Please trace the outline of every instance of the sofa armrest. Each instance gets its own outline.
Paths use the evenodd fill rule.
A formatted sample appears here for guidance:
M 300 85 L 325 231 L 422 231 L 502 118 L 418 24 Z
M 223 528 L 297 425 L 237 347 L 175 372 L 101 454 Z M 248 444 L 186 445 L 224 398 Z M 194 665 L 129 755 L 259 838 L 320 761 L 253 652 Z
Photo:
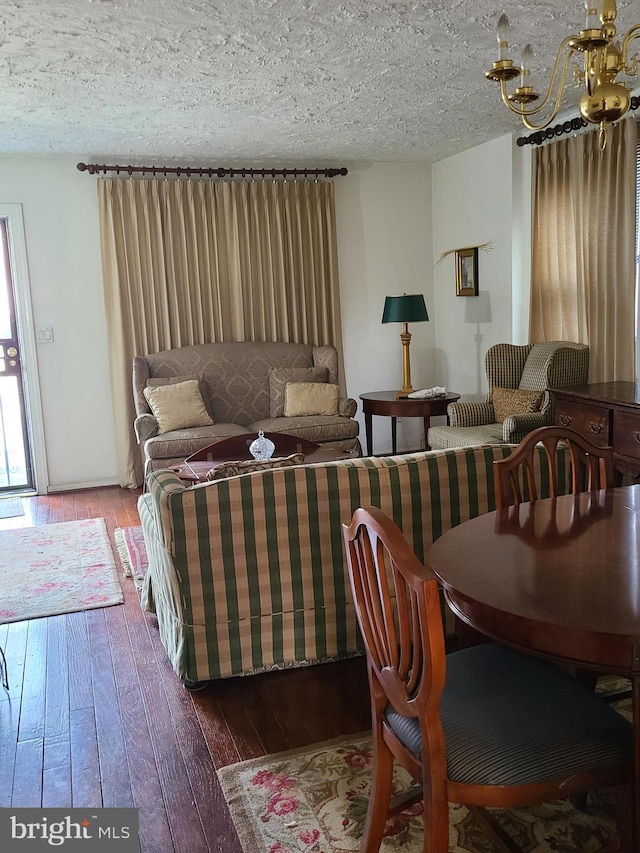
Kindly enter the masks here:
M 495 414 L 493 404 L 485 401 L 481 402 L 461 402 L 450 403 L 447 408 L 447 412 L 449 417 L 451 426 L 462 427 L 471 427 L 494 423 L 496 422 Z
M 511 415 L 504 419 L 503 424 L 503 441 L 506 443 L 518 444 L 530 431 L 549 424 L 548 416 L 542 412 L 533 412 L 531 413 Z
M 352 418 L 354 417 L 357 411 L 357 400 L 350 398 L 343 398 L 339 400 L 339 406 L 338 410 L 340 415 L 345 417 Z
M 134 424 L 134 428 L 138 444 L 142 444 L 150 438 L 157 434 L 159 428 L 158 423 L 154 416 L 150 414 L 142 414 L 135 419 Z
M 160 469 L 147 474 L 147 487 L 152 501 L 154 512 L 159 522 L 158 527 L 164 536 L 164 547 L 173 554 L 173 539 L 174 535 L 171 503 L 174 495 L 182 495 L 188 489 L 176 473 L 168 469 Z

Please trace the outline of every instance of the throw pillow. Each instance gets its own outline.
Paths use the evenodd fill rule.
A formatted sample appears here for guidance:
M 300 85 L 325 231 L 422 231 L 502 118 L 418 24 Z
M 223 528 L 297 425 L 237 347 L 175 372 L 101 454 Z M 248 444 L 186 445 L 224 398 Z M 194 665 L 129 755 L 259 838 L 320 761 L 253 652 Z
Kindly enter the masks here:
M 206 410 L 197 379 L 193 379 L 182 382 L 154 387 L 145 387 L 143 393 L 158 423 L 158 434 L 184 428 L 213 425 L 213 421 Z
M 285 387 L 284 417 L 295 417 L 321 415 L 338 415 L 339 386 L 331 383 L 296 382 L 288 382 Z
M 284 413 L 284 405 L 285 389 L 287 382 L 305 382 L 326 383 L 329 378 L 327 367 L 314 367 L 310 368 L 270 368 L 269 373 L 270 397 L 270 418 L 282 417 Z
M 544 392 L 540 391 L 494 387 L 491 393 L 491 400 L 493 404 L 497 423 L 501 423 L 509 416 L 517 414 L 525 414 L 539 411 L 543 400 Z
M 206 476 L 206 480 L 216 480 L 230 477 L 242 474 L 271 469 L 287 467 L 304 463 L 305 458 L 303 453 L 294 453 L 287 457 L 275 457 L 265 460 L 254 460 L 228 461 L 216 466 L 209 470 Z
M 193 375 L 181 375 L 183 376 L 165 377 L 154 377 L 147 380 L 145 387 L 152 388 L 169 385 L 178 384 L 186 381 L 193 380 L 199 381 L 198 377 Z

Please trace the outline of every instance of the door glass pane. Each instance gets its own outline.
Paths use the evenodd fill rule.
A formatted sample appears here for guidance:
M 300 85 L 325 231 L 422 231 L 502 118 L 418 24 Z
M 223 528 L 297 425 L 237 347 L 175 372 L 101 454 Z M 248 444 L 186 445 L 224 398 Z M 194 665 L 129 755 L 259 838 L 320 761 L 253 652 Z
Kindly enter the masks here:
M 9 298 L 10 276 L 7 267 L 5 252 L 0 252 L 0 339 L 8 339 L 12 338 L 12 334 L 10 320 L 11 316 Z
M 24 437 L 22 429 L 21 403 L 17 376 L 0 376 L 0 488 L 18 488 L 25 487 L 29 481 L 27 471 Z

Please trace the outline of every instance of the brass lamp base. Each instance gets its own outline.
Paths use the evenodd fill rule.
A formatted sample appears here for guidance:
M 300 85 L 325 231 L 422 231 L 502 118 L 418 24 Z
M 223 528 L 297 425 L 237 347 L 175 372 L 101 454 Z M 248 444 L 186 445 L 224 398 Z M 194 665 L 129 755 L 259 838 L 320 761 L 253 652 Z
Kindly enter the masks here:
M 410 349 L 411 335 L 408 330 L 408 324 L 405 322 L 403 326 L 403 331 L 400 335 L 403 349 L 403 385 L 401 390 L 397 392 L 396 399 L 407 398 L 414 390 L 411 384 L 410 355 Z
M 396 393 L 396 399 L 399 399 L 408 398 L 411 393 L 415 390 L 411 387 L 407 389 L 404 388 Z

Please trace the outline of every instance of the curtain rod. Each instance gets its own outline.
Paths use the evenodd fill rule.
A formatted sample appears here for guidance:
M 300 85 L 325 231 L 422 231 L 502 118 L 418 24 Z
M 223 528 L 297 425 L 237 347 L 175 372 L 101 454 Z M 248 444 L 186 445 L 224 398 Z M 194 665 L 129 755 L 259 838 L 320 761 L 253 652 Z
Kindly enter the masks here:
M 590 123 L 581 117 L 575 117 L 571 119 L 540 131 L 537 131 L 527 136 L 517 138 L 517 146 L 522 147 L 528 144 L 536 145 L 540 145 L 549 140 L 562 135 L 574 132 L 588 126 Z M 630 110 L 637 110 L 640 106 L 640 96 L 631 96 Z
M 137 173 L 156 175 L 155 174 L 185 176 L 232 177 L 236 176 L 247 177 L 259 176 L 264 177 L 301 177 L 316 176 L 333 177 L 347 175 L 348 171 L 346 167 L 336 168 L 322 168 L 308 169 L 304 168 L 282 169 L 259 169 L 239 167 L 228 168 L 222 167 L 214 167 L 210 168 L 200 167 L 139 166 L 125 165 L 86 164 L 81 162 L 77 164 L 77 169 L 82 172 L 86 171 L 90 174 L 113 172 L 130 174 Z

